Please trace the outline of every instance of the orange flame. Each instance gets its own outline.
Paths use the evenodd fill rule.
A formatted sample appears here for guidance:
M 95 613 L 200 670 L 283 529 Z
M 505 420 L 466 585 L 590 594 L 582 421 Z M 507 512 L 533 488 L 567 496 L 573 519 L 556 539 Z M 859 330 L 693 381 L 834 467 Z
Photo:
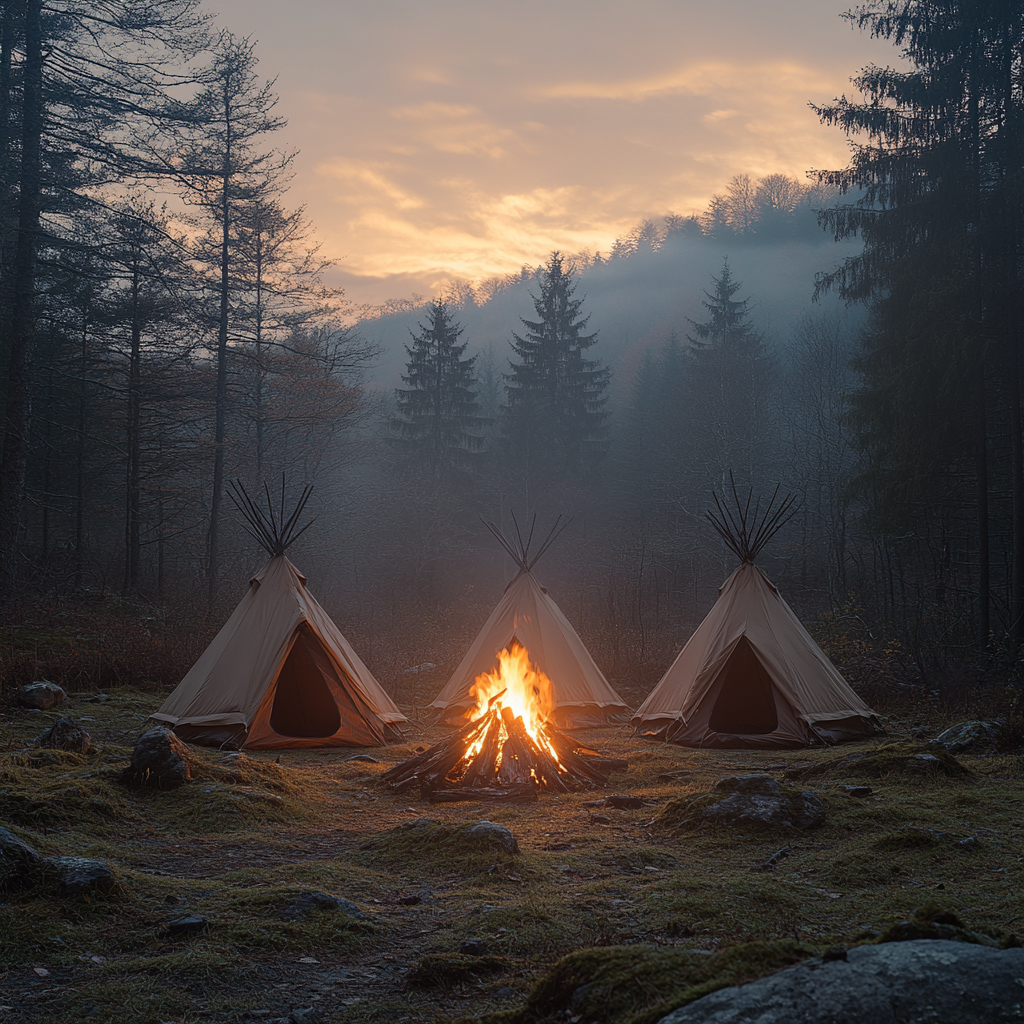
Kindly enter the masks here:
M 557 753 L 545 735 L 543 727 L 554 707 L 551 680 L 531 663 L 528 650 L 516 641 L 499 653 L 497 670 L 479 675 L 469 691 L 477 705 L 466 713 L 468 718 L 479 718 L 492 707 L 509 708 L 514 718 L 522 717 L 524 726 L 534 742 L 557 758 Z M 473 756 L 476 750 L 470 749 L 468 756 Z

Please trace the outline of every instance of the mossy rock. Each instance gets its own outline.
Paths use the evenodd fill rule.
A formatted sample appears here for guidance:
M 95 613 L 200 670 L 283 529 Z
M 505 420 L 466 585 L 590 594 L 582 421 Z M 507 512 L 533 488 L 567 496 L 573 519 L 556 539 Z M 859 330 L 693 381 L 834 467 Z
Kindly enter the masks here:
M 897 779 L 904 777 L 913 780 L 932 778 L 973 779 L 973 773 L 942 747 L 932 744 L 887 743 L 868 751 L 856 752 L 827 760 L 814 765 L 793 769 L 785 773 L 786 780 L 841 778 Z
M 825 817 L 824 806 L 814 792 L 782 784 L 767 774 L 721 778 L 710 793 L 691 794 L 667 804 L 660 816 L 660 825 L 674 829 L 692 823 L 713 823 L 751 828 L 782 826 L 808 828 L 823 824 Z
M 555 1019 L 574 1019 L 601 1024 L 653 1024 L 671 1011 L 717 989 L 750 981 L 814 955 L 814 951 L 790 940 L 745 943 L 708 955 L 692 950 L 668 949 L 647 945 L 617 946 L 579 950 L 563 958 L 538 980 L 522 1009 L 486 1016 L 480 1024 L 534 1024 Z

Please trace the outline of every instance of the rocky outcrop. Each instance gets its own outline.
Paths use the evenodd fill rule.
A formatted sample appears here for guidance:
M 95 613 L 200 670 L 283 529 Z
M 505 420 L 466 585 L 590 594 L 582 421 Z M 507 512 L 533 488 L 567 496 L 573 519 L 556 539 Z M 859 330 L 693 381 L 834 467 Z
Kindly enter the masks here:
M 920 940 L 863 946 L 806 962 L 747 985 L 720 989 L 663 1017 L 660 1024 L 871 1024 L 973 1024 L 1020 1020 L 1024 1007 L 1024 990 L 1019 979 L 1024 978 L 1024 948 L 1000 950 L 981 945 L 943 940 Z

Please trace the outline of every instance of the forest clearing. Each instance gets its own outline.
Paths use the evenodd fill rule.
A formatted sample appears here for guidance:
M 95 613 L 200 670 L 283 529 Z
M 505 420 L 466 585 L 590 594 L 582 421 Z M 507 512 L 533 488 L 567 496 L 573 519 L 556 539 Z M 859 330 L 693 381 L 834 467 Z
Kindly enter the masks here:
M 1019 754 L 944 755 L 963 770 L 947 776 L 945 762 L 914 759 L 948 722 L 929 702 L 890 709 L 888 735 L 867 743 L 817 750 L 695 750 L 636 738 L 612 728 L 583 732 L 578 739 L 630 764 L 608 787 L 544 795 L 529 805 L 429 804 L 415 792 L 392 793 L 380 780 L 385 771 L 448 732 L 417 725 L 408 742 L 355 756 L 352 748 L 228 753 L 190 748 L 193 781 L 170 792 L 128 790 L 118 780 L 159 696 L 129 688 L 73 694 L 61 712 L 84 724 L 96 747 L 87 754 L 34 748 L 33 741 L 59 713 L 15 711 L 0 724 L 0 819 L 42 855 L 100 858 L 112 865 L 110 891 L 63 897 L 53 877 L 8 898 L 0 912 L 7 958 L 2 1021 L 446 1021 L 500 1013 L 505 1022 L 553 1020 L 653 1021 L 694 996 L 875 936 L 929 904 L 953 912 L 965 926 L 1003 939 L 1021 930 L 1023 770 Z M 673 802 L 711 789 L 722 777 L 762 773 L 782 781 L 800 772 L 826 808 L 824 824 L 813 828 L 674 824 Z M 466 841 L 466 831 L 483 820 L 506 826 L 518 841 L 519 853 Z M 596 989 L 591 1005 L 570 1005 L 582 970 Z M 620 792 L 644 801 L 635 809 L 587 806 Z M 201 933 L 176 935 L 171 923 L 194 916 L 206 920 Z M 311 891 L 347 902 L 318 909 Z M 858 769 L 848 758 L 862 750 L 878 756 Z M 849 796 L 850 786 L 869 787 L 867 796 Z
M 470 1024 L 990 1024 L 1024 1016 L 1024 0 L 864 0 L 762 2 L 366 0 L 0 0 L 0 1024 Z

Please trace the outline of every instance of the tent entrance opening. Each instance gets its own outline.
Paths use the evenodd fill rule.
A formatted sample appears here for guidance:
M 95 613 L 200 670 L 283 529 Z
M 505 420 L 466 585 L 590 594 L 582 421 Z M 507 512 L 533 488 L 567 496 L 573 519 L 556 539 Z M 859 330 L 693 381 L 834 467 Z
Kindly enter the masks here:
M 334 697 L 315 658 L 309 649 L 309 645 L 318 642 L 303 629 L 297 636 L 279 674 L 270 719 L 270 727 L 281 736 L 312 738 L 333 736 L 340 729 L 341 719 Z
M 778 718 L 771 680 L 746 638 L 742 636 L 721 672 L 721 683 L 709 723 L 710 729 L 718 733 L 757 735 L 771 733 L 778 728 Z

